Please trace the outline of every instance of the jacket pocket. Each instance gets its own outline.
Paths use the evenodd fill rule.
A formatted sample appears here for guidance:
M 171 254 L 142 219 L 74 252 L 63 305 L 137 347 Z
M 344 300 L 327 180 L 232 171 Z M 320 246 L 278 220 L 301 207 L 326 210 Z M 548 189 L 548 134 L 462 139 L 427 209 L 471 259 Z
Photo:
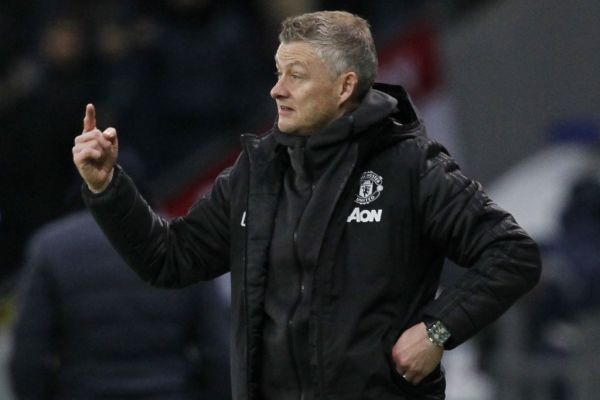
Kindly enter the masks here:
M 421 400 L 441 400 L 445 399 L 445 378 L 441 366 L 440 365 L 419 383 L 420 384 L 415 385 L 407 381 L 392 367 L 392 379 L 395 385 L 404 393 L 411 396 L 410 399 Z

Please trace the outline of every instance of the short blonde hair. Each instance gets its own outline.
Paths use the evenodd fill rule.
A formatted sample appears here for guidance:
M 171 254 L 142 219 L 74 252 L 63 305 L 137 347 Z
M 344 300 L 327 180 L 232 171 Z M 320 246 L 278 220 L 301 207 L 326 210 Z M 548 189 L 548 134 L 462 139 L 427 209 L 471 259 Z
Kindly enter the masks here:
M 328 66 L 336 77 L 345 72 L 352 71 L 356 73 L 358 78 L 358 94 L 361 98 L 373 85 L 377 71 L 378 64 L 375 46 L 368 21 L 358 16 L 344 11 L 321 11 L 286 18 L 283 22 L 279 38 L 280 43 L 305 42 L 314 45 L 318 55 Z

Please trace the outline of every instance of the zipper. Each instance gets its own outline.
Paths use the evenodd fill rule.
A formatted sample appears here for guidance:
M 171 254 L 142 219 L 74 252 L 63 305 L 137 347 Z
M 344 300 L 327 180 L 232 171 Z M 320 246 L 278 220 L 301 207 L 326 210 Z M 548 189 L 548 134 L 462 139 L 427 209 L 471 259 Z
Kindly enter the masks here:
M 287 324 L 288 344 L 293 363 L 293 367 L 300 393 L 299 399 L 304 400 L 305 396 L 304 391 L 304 387 L 300 373 L 296 353 L 293 336 L 294 322 L 295 315 L 304 297 L 305 287 L 304 282 L 305 274 L 305 270 L 300 260 L 297 243 L 297 231 L 306 208 L 306 204 L 300 216 L 293 233 L 293 250 L 295 261 L 299 268 L 300 276 L 299 281 L 298 294 L 295 302 L 289 313 Z M 312 186 L 311 184 L 311 191 L 308 197 L 307 204 L 309 203 L 313 193 Z
M 287 327 L 288 345 L 293 364 L 294 372 L 300 393 L 300 400 L 304 400 L 304 386 L 299 371 L 299 367 L 296 354 L 293 334 L 295 314 L 302 301 L 304 294 L 304 286 L 303 282 L 304 278 L 304 269 L 301 264 L 298 256 L 297 245 L 297 231 L 294 229 L 293 238 L 293 244 L 294 256 L 297 264 L 300 268 L 300 275 L 298 293 L 296 300 L 288 316 Z
M 297 232 L 299 224 L 306 208 L 306 206 L 300 215 L 293 234 L 293 249 L 296 262 L 300 269 L 300 274 L 298 296 L 290 312 L 288 319 L 288 343 L 293 363 L 294 370 L 300 392 L 300 400 L 305 400 L 305 392 L 303 387 L 295 350 L 292 333 L 294 326 L 294 318 L 298 308 L 302 301 L 304 296 L 305 287 L 304 282 L 305 274 L 305 270 L 300 260 L 297 243 Z M 317 337 L 317 370 L 318 378 L 321 388 L 321 395 L 323 395 L 325 387 L 324 366 L 323 361 L 324 357 L 323 352 L 322 328 L 320 318 L 317 317 L 318 334 Z M 353 173 L 356 162 L 356 158 L 354 158 L 348 171 L 344 175 L 342 184 L 339 188 L 335 195 L 335 202 L 337 202 L 345 188 L 348 180 Z M 310 187 L 311 191 L 306 204 L 309 202 L 312 197 L 315 185 L 311 184 Z M 355 146 L 353 151 L 358 152 Z
M 323 312 L 322 307 L 316 316 L 316 325 L 317 333 L 316 337 L 317 357 L 317 371 L 320 388 L 320 396 L 324 396 L 326 383 L 325 374 L 323 339 L 323 323 L 322 325 Z M 343 175 L 342 183 L 335 195 L 334 204 L 338 204 L 337 203 L 347 186 L 346 185 L 348 181 L 354 172 L 357 162 L 356 160 L 357 156 L 356 154 L 353 162 L 347 172 Z M 357 147 L 354 147 L 354 152 L 358 153 Z
M 246 358 L 245 362 L 247 366 L 250 361 L 250 323 L 247 299 L 247 290 L 248 246 L 248 238 L 249 224 L 247 223 L 248 219 L 250 192 L 252 166 L 250 154 L 251 150 L 248 141 L 256 141 L 256 136 L 247 134 L 242 135 L 242 142 L 248 156 L 248 188 L 246 198 L 246 226 L 244 230 L 244 242 L 242 283 L 241 294 L 245 320 L 244 322 L 246 329 Z M 246 391 L 249 398 L 253 397 L 250 391 L 251 383 L 250 368 L 246 367 Z

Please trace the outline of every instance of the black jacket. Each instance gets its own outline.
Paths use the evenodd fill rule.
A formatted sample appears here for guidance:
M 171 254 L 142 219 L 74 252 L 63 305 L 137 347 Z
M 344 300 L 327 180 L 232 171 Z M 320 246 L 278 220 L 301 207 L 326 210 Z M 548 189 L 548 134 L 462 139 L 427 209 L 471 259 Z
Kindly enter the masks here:
M 163 400 L 230 399 L 228 357 L 229 350 L 227 316 L 228 309 L 224 298 L 218 294 L 216 285 L 210 282 L 178 291 L 153 288 L 141 281 L 124 263 L 105 238 L 88 211 L 66 216 L 42 228 L 31 241 L 23 279 L 20 283 L 10 367 L 11 379 L 17 399 L 159 399 Z
M 427 317 L 442 320 L 453 334 L 446 348 L 456 347 L 491 322 L 537 282 L 541 270 L 537 246 L 509 215 L 490 201 L 479 184 L 466 178 L 442 146 L 426 138 L 424 130 L 405 92 L 397 86 L 377 86 L 397 99 L 395 109 L 375 122 L 368 117 L 379 110 L 380 98 L 388 96 L 376 90 L 370 92 L 356 111 L 333 123 L 345 123 L 353 132 L 336 157 L 337 167 L 325 174 L 312 189 L 319 199 L 308 203 L 303 217 L 312 221 L 303 233 L 308 237 L 299 248 L 309 281 L 299 282 L 298 302 L 304 303 L 308 327 L 300 351 L 307 351 L 312 369 L 298 371 L 303 382 L 310 382 L 306 398 L 335 399 L 443 399 L 444 381 L 440 368 L 415 387 L 402 380 L 394 370 L 390 355 L 393 344 L 405 329 Z M 84 196 L 96 219 L 130 265 L 145 279 L 155 285 L 177 287 L 232 271 L 232 379 L 234 399 L 260 399 L 262 329 L 265 316 L 264 306 L 270 245 L 284 173 L 289 166 L 286 150 L 269 133 L 263 137 L 243 136 L 244 149 L 234 166 L 217 177 L 212 191 L 197 203 L 184 218 L 168 223 L 151 212 L 122 170 L 118 169 L 107 191 L 95 196 L 84 188 Z M 468 270 L 458 283 L 434 300 L 445 255 Z

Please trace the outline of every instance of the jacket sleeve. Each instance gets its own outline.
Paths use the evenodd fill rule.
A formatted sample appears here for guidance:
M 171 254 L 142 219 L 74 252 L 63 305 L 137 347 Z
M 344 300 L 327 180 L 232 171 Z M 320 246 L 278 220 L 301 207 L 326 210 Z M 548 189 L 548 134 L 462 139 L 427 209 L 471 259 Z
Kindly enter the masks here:
M 59 300 L 56 293 L 56 287 L 49 269 L 49 263 L 43 251 L 40 243 L 34 240 L 29 247 L 26 263 L 18 286 L 17 297 L 17 311 L 12 334 L 13 338 L 13 344 L 9 364 L 10 375 L 13 389 L 18 399 L 48 399 L 55 398 L 55 390 L 59 364 L 59 346 L 60 342 L 59 331 Z
M 82 190 L 84 200 L 99 225 L 112 244 L 131 267 L 146 281 L 155 286 L 166 287 L 184 287 L 201 280 L 211 279 L 228 271 L 229 267 L 229 169 L 218 175 L 211 191 L 197 202 L 186 216 L 168 221 L 153 211 L 139 193 L 131 179 L 117 165 L 113 179 L 106 190 L 99 194 L 92 194 L 84 184 Z
M 469 268 L 454 286 L 445 289 L 436 300 L 426 306 L 423 312 L 424 317 L 440 320 L 447 326 L 452 335 L 444 347 L 451 349 L 465 341 L 501 315 L 521 296 L 531 289 L 538 282 L 541 271 L 541 263 L 537 245 L 515 221 L 513 217 L 489 199 L 478 182 L 466 178 L 442 146 L 430 141 L 425 147 L 424 158 L 421 167 L 418 199 L 425 238 L 433 248 L 440 251 L 457 264 Z

